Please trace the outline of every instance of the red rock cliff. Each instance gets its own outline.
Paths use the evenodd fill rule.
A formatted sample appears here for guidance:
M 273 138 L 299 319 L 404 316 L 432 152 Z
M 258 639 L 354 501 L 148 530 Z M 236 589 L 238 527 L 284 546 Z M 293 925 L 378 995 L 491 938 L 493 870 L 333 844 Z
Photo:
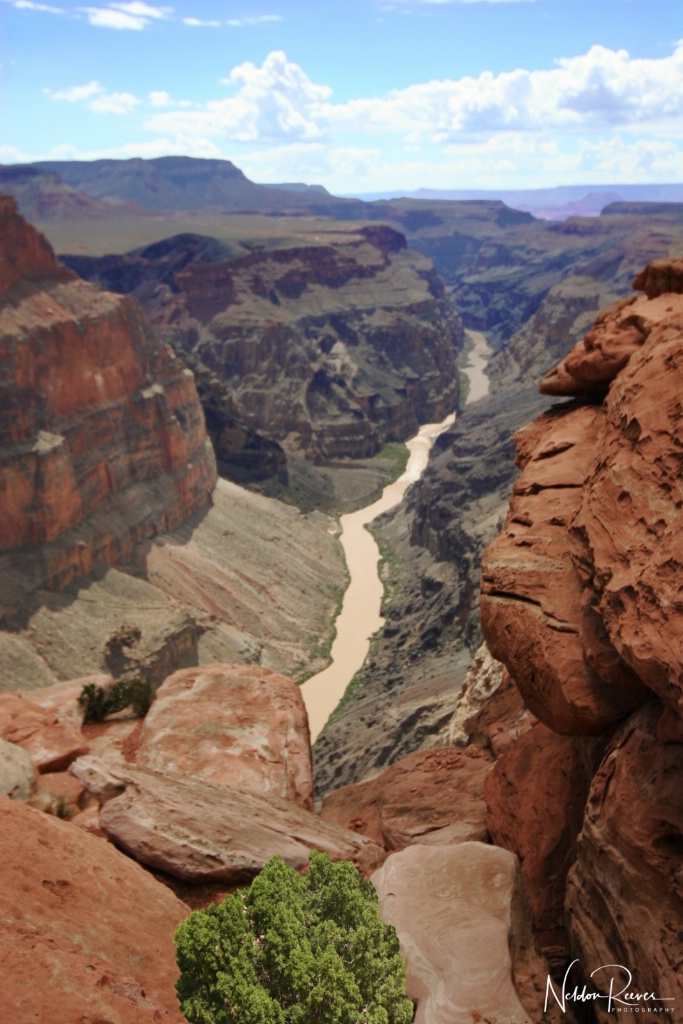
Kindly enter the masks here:
M 504 529 L 484 553 L 481 621 L 491 651 L 506 665 L 528 705 L 541 723 L 500 758 L 487 782 L 490 828 L 495 840 L 520 855 L 542 942 L 561 975 L 568 958 L 576 960 L 585 977 L 603 964 L 619 964 L 633 973 L 631 990 L 674 1001 L 683 998 L 680 969 L 683 958 L 683 574 L 683 416 L 683 262 L 657 260 L 633 282 L 647 293 L 616 304 L 599 316 L 594 328 L 542 382 L 541 391 L 574 398 L 540 417 L 517 436 L 520 474 Z
M 136 302 L 95 289 L 58 264 L 46 240 L 18 216 L 13 199 L 0 196 L 0 504 L 4 513 L 0 541 L 0 566 L 7 575 L 9 604 L 17 597 L 11 590 L 60 589 L 98 565 L 112 565 L 128 558 L 138 540 L 172 528 L 209 502 L 215 479 L 215 466 L 192 376 L 155 336 Z

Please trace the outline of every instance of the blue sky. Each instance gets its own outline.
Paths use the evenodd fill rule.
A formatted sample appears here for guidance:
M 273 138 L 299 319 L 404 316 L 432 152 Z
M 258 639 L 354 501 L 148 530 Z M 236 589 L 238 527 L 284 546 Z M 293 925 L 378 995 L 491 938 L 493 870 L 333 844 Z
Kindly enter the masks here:
M 419 188 L 521 188 L 584 183 L 683 181 L 683 4 L 678 0 L 318 0 L 208 0 L 153 3 L 142 0 L 63 2 L 57 0 L 0 0 L 0 162 L 182 154 L 230 159 L 255 181 L 307 181 L 340 193 Z

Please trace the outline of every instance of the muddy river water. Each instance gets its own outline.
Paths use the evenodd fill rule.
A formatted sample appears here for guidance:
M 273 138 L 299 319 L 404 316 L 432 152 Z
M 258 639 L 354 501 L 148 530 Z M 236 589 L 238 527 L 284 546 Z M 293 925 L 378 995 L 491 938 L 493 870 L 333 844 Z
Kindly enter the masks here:
M 434 439 L 454 422 L 453 414 L 441 423 L 423 425 L 416 436 L 406 442 L 410 454 L 405 473 L 385 488 L 381 497 L 372 504 L 341 517 L 341 542 L 344 552 L 350 579 L 336 623 L 336 636 L 331 651 L 331 662 L 326 669 L 307 680 L 301 687 L 309 718 L 312 743 L 318 735 L 356 672 L 362 667 L 369 650 L 371 637 L 382 625 L 381 607 L 383 588 L 378 571 L 380 556 L 376 541 L 366 527 L 374 519 L 400 502 L 409 486 L 420 478 L 426 467 Z M 468 365 L 462 368 L 469 380 L 468 404 L 488 394 L 488 380 L 485 370 L 490 350 L 484 336 L 478 332 L 467 331 L 473 346 L 469 353 Z

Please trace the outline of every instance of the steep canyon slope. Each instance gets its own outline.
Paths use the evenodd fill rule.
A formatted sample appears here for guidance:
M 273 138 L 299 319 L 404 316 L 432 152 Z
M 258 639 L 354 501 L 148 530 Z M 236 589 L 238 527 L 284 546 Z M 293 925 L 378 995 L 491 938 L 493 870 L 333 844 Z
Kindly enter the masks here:
M 4 198 L 0 207 L 2 226 L 0 338 L 3 359 L 0 482 L 3 516 L 0 560 L 3 576 L 0 670 L 2 690 L 30 688 L 97 671 L 143 675 L 156 684 L 177 667 L 211 661 L 264 662 L 299 677 L 321 666 L 344 573 L 333 522 L 323 515 L 303 516 L 296 510 L 216 480 L 214 459 L 192 375 L 156 336 L 136 301 L 94 289 L 57 262 L 47 242 L 17 215 L 13 200 Z
M 376 453 L 387 440 L 402 440 L 415 432 L 418 423 L 438 421 L 456 406 L 457 398 L 456 350 L 462 345 L 462 327 L 429 260 L 408 250 L 402 233 L 375 224 L 347 230 L 330 226 L 292 238 L 273 236 L 259 243 L 242 241 L 239 251 L 216 238 L 183 234 L 118 257 L 65 256 L 66 262 L 82 276 L 112 290 L 136 296 L 166 340 L 208 369 L 225 388 L 236 416 L 251 429 L 314 462 L 363 457 Z

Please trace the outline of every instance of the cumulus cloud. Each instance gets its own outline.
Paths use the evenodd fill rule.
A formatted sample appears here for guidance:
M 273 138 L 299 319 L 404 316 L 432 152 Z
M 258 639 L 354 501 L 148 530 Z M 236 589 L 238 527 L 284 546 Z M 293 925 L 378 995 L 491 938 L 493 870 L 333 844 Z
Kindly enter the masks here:
M 260 67 L 250 62 L 238 65 L 222 83 L 236 90 L 233 96 L 210 101 L 189 111 L 164 111 L 147 120 L 146 128 L 165 134 L 173 133 L 184 142 L 193 138 L 222 138 L 241 143 L 308 143 L 354 135 L 393 135 L 412 147 L 426 142 L 445 145 L 512 133 L 547 134 L 570 137 L 628 130 L 657 134 L 665 124 L 668 134 L 683 135 L 683 89 L 683 41 L 670 56 L 658 59 L 632 58 L 627 52 L 595 45 L 585 54 L 559 60 L 554 67 L 538 70 L 521 69 L 495 74 L 487 70 L 476 77 L 438 80 L 417 84 L 377 97 L 363 97 L 335 104 L 330 87 L 312 82 L 302 67 L 288 60 L 284 51 L 271 52 Z
M 85 16 L 91 25 L 119 30 L 129 30 L 140 31 L 144 29 L 154 21 L 169 17 L 173 10 L 168 7 L 157 7 L 138 0 L 128 0 L 130 2 L 110 3 L 105 7 L 80 7 L 76 9 Z
M 193 17 L 187 17 L 182 19 L 183 24 L 192 27 L 219 27 L 221 22 L 214 20 L 203 20 Z
M 330 87 L 314 84 L 299 65 L 288 61 L 285 52 L 275 51 L 269 54 L 260 67 L 248 61 L 235 67 L 227 78 L 220 80 L 226 85 L 239 87 L 235 96 L 206 103 L 200 110 L 189 113 L 174 112 L 162 113 L 146 121 L 146 127 L 164 133 L 174 133 L 181 140 L 199 136 L 207 138 L 219 136 L 242 142 L 282 142 L 290 140 L 315 140 L 323 137 L 325 117 L 324 108 L 331 95 Z
M 130 92 L 107 92 L 104 86 L 95 79 L 83 85 L 79 85 L 56 91 L 47 88 L 43 91 L 55 101 L 74 103 L 84 103 L 92 112 L 101 113 L 128 114 L 142 102 Z

